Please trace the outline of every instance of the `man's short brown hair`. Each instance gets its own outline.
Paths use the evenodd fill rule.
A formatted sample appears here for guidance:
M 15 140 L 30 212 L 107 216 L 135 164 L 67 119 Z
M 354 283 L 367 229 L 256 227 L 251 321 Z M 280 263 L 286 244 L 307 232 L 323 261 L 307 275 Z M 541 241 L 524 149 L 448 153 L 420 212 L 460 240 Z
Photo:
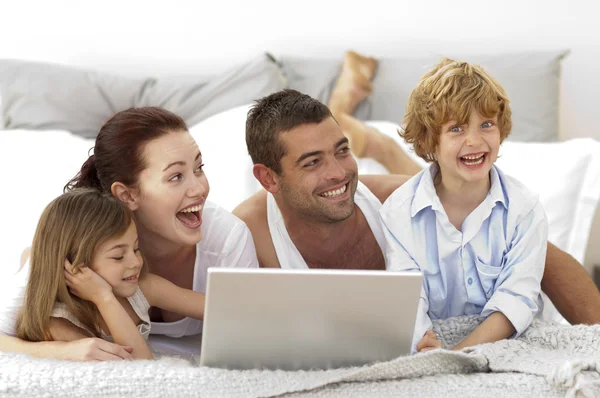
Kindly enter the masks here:
M 305 124 L 317 124 L 332 116 L 326 105 L 311 97 L 294 90 L 286 89 L 258 100 L 248 113 L 246 124 L 246 142 L 248 150 L 254 164 L 263 164 L 281 175 L 281 158 L 285 155 L 287 150 L 280 139 L 280 134 Z
M 398 133 L 404 138 L 406 142 L 413 145 L 416 154 L 427 161 L 434 161 L 434 153 L 439 142 L 439 137 L 441 126 L 451 120 L 456 120 L 459 125 L 466 124 L 469 120 L 472 110 L 476 110 L 481 116 L 488 118 L 497 117 L 497 125 L 500 131 L 501 142 L 509 135 L 512 127 L 509 99 L 501 85 L 479 66 L 444 58 L 421 78 L 418 84 L 409 97 L 403 122 L 404 128 Z

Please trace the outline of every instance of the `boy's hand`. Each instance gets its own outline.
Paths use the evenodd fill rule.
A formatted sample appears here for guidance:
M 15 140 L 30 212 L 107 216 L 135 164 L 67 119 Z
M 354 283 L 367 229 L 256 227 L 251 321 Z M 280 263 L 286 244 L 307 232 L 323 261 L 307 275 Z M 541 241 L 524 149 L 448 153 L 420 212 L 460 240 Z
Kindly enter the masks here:
M 435 334 L 432 330 L 428 330 L 423 337 L 417 344 L 416 348 L 418 352 L 425 352 L 430 350 L 437 349 L 442 347 L 441 342 L 437 338 Z
M 65 270 L 64 272 L 67 286 L 70 288 L 71 293 L 85 300 L 90 301 L 98 305 L 99 302 L 108 298 L 114 297 L 110 284 L 100 276 L 87 266 L 81 266 L 75 274 L 71 273 L 73 268 L 70 262 L 67 259 L 64 266 Z

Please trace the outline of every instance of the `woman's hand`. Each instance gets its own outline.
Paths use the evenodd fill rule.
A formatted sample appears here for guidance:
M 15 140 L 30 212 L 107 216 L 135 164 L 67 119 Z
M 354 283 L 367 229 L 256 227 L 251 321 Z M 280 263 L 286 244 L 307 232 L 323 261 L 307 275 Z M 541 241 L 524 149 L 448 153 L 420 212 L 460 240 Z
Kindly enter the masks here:
M 119 360 L 129 360 L 133 359 L 132 353 L 132 348 L 109 342 L 99 338 L 87 338 L 63 343 L 58 351 L 58 355 L 59 359 L 75 361 L 96 361 Z
M 65 272 L 64 270 L 67 285 L 73 294 L 85 300 L 90 301 L 97 305 L 99 302 L 109 298 L 114 297 L 112 287 L 100 276 L 87 266 L 81 266 L 75 274 L 72 273 L 72 265 L 67 259 L 64 266 Z
M 432 330 L 428 330 L 423 337 L 419 342 L 416 347 L 418 352 L 425 352 L 430 350 L 437 349 L 442 347 L 441 342 L 437 338 L 435 334 Z

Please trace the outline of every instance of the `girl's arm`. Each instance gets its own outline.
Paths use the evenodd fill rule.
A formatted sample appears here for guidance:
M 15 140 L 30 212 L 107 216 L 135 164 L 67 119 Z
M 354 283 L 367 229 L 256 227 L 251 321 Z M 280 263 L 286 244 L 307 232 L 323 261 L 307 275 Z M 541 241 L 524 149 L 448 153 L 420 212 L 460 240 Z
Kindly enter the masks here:
M 139 331 L 131 318 L 112 292 L 112 287 L 101 277 L 88 267 L 80 267 L 79 272 L 73 275 L 69 271 L 71 265 L 65 264 L 65 277 L 68 285 L 72 293 L 85 300 L 93 302 L 97 307 L 109 330 L 114 342 L 120 345 L 131 347 L 133 357 L 137 359 L 153 359 L 152 354 L 144 338 Z
M 515 328 L 505 315 L 500 312 L 494 312 L 484 321 L 478 326 L 464 339 L 456 346 L 452 349 L 456 350 L 460 350 L 464 348 L 480 344 L 498 341 L 509 337 L 515 333 Z
M 154 274 L 147 274 L 140 279 L 139 284 L 142 291 L 151 306 L 156 307 L 188 317 L 199 319 L 203 319 L 205 302 L 205 295 L 202 293 L 179 287 L 166 279 Z

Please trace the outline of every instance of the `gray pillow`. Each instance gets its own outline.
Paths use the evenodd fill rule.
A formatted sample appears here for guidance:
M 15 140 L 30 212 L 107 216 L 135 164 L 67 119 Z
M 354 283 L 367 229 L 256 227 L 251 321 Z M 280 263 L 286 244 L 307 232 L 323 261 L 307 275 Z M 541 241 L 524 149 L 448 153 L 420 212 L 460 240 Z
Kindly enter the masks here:
M 178 77 L 133 79 L 110 74 L 52 64 L 15 60 L 0 60 L 0 95 L 3 99 L 2 114 L 6 129 L 64 129 L 84 137 L 93 138 L 105 121 L 117 112 L 131 107 L 158 106 L 168 109 L 183 117 L 190 126 L 214 114 L 249 102 L 284 88 L 286 83 L 284 77 L 272 56 L 264 53 L 215 77 Z
M 438 54 L 422 57 L 380 58 L 373 84 L 373 94 L 359 105 L 354 115 L 363 120 L 388 120 L 399 124 L 402 120 L 409 95 L 422 75 L 439 61 L 442 56 L 463 60 L 481 65 L 496 79 L 503 85 L 510 99 L 513 113 L 513 127 L 510 139 L 517 141 L 556 141 L 558 137 L 559 84 L 560 76 L 560 61 L 567 55 L 569 51 L 546 51 L 488 55 L 466 55 Z M 283 56 L 279 58 L 281 66 L 288 79 L 288 87 L 304 92 L 326 103 L 335 84 L 341 64 L 339 59 L 314 59 Z

